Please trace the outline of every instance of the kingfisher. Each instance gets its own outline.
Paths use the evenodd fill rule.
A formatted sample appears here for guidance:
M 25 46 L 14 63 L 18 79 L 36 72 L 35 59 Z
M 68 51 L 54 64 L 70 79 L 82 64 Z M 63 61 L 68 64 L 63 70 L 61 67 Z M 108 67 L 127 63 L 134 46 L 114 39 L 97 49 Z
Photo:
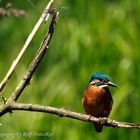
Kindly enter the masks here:
M 108 117 L 111 111 L 113 103 L 113 101 L 109 88 L 109 86 L 115 87 L 119 87 L 117 85 L 110 81 L 110 77 L 109 76 L 105 74 L 100 72 L 95 72 L 97 73 L 92 74 L 90 78 L 89 83 L 87 87 L 84 91 L 84 96 L 82 100 L 83 106 L 86 113 L 91 116 L 98 117 Z M 102 125 L 97 123 L 93 123 L 94 127 L 95 125 L 95 130 L 98 132 L 102 132 L 103 127 Z

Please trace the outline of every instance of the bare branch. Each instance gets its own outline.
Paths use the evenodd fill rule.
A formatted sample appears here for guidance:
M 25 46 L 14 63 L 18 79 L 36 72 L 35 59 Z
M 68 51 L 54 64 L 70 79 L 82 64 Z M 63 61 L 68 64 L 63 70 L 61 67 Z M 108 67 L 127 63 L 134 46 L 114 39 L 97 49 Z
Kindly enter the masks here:
M 120 122 L 115 120 L 111 120 L 106 118 L 98 118 L 91 116 L 75 112 L 70 111 L 63 108 L 59 108 L 47 106 L 45 106 L 37 104 L 27 104 L 11 102 L 12 103 L 8 104 L 4 105 L 4 106 L 0 111 L 0 116 L 4 115 L 7 112 L 15 110 L 23 110 L 28 111 L 43 112 L 51 114 L 57 115 L 61 117 L 66 117 L 75 119 L 87 122 L 95 122 L 101 124 L 105 126 L 117 127 L 122 128 L 133 128 L 140 129 L 140 124 L 131 123 L 125 122 Z
M 54 2 L 54 0 L 50 0 L 46 7 L 45 8 L 45 9 L 37 22 L 32 31 L 29 35 L 23 47 L 17 57 L 13 62 L 11 66 L 6 75 L 0 84 L 0 91 L 2 91 L 4 87 L 10 78 L 15 68 L 19 62 L 23 55 L 27 49 L 36 33 L 43 22 L 45 18 L 48 14 L 48 12 Z
M 7 102 L 11 101 L 12 100 L 16 101 L 24 89 L 29 83 L 32 76 L 38 65 L 42 59 L 45 53 L 48 48 L 48 46 L 52 37 L 54 31 L 58 18 L 59 13 L 58 12 L 54 12 L 53 15 L 53 17 L 47 33 L 42 43 L 41 44 L 41 45 L 38 52 L 35 57 L 31 63 L 24 76 L 23 77 L 23 78 L 19 83 L 17 87 L 10 97 L 9 98 Z

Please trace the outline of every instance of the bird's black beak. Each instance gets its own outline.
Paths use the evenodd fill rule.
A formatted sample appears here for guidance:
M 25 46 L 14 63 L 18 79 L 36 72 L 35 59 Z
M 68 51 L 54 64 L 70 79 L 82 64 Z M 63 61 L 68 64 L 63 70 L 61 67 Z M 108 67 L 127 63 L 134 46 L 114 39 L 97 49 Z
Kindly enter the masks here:
M 110 82 L 105 83 L 109 86 L 110 86 L 118 88 L 118 86 L 112 82 L 108 81 Z

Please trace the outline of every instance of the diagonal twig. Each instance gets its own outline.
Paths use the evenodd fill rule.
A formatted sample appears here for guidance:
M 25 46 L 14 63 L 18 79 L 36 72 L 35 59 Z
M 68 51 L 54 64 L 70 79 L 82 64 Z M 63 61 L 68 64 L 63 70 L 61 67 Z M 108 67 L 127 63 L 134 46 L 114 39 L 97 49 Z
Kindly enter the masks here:
M 29 35 L 23 47 L 17 57 L 13 62 L 6 75 L 2 81 L 1 81 L 0 86 L 0 90 L 1 92 L 10 78 L 15 68 L 19 62 L 23 55 L 27 49 L 36 33 L 41 25 L 48 14 L 48 12 L 52 5 L 54 1 L 55 0 L 50 0 L 46 7 L 45 8 L 45 9 L 37 22 L 32 31 Z
M 41 61 L 45 53 L 48 48 L 48 46 L 52 37 L 54 31 L 58 18 L 59 12 L 54 12 L 51 23 L 49 27 L 48 31 L 43 41 L 42 42 L 38 52 L 35 57 L 31 63 L 24 76 L 23 77 L 23 78 L 19 83 L 15 90 L 9 98 L 7 102 L 12 101 L 10 100 L 15 101 L 17 100 L 24 89 L 29 83 L 32 76 L 38 65 Z

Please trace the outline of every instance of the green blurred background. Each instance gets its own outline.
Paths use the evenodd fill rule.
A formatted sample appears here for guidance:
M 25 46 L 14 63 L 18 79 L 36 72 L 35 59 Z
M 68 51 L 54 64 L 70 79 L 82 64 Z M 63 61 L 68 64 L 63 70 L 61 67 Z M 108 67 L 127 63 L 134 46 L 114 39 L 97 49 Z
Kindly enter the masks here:
M 55 2 L 55 8 L 68 7 L 66 11 L 60 13 L 60 17 L 48 51 L 31 80 L 31 85 L 27 87 L 18 101 L 19 102 L 34 103 L 68 109 L 74 111 L 84 113 L 83 107 L 81 102 L 84 89 L 87 85 L 91 74 L 98 71 L 108 74 L 112 79 L 112 81 L 119 85 L 119 89 L 111 89 L 114 102 L 113 108 L 109 118 L 121 121 L 140 123 L 140 107 L 139 103 L 140 99 L 140 92 L 139 88 L 140 82 L 140 37 L 140 1 L 138 0 L 133 1 L 129 0 L 87 0 L 68 0 L 64 1 L 60 0 Z M 42 113 L 18 111 L 14 111 L 12 115 L 7 114 L 0 118 L 0 139 L 5 140 L 14 139 L 18 139 L 22 140 L 30 138 L 34 140 L 45 139 L 66 140 L 76 140 L 80 139 L 93 140 L 107 140 L 111 139 L 118 140 L 129 140 L 133 139 L 138 140 L 140 139 L 140 130 L 119 128 L 105 127 L 101 134 L 96 133 L 92 125 L 92 124 L 68 118 L 61 118 L 54 115 Z M 13 7 L 23 9 L 28 13 L 28 17 L 0 17 L 0 79 L 2 80 L 8 69 L 22 47 L 28 35 L 31 31 L 48 1 L 44 0 L 37 1 L 33 0 L 31 5 L 30 0 L 18 1 L 20 0 L 12 0 Z M 42 26 L 22 59 L 16 69 L 10 80 L 3 91 L 4 97 L 8 98 L 13 91 L 25 72 L 34 56 L 37 50 L 49 24 L 47 23 Z M 28 133 L 48 132 L 53 135 L 44 137 L 38 136 L 28 135 Z M 0 0 L 0 6 L 3 6 L 8 1 Z M 21 136 L 17 134 L 22 134 L 26 132 L 27 136 Z M 8 133 L 14 133 L 14 136 L 8 136 Z M 7 136 L 1 136 L 6 132 Z

